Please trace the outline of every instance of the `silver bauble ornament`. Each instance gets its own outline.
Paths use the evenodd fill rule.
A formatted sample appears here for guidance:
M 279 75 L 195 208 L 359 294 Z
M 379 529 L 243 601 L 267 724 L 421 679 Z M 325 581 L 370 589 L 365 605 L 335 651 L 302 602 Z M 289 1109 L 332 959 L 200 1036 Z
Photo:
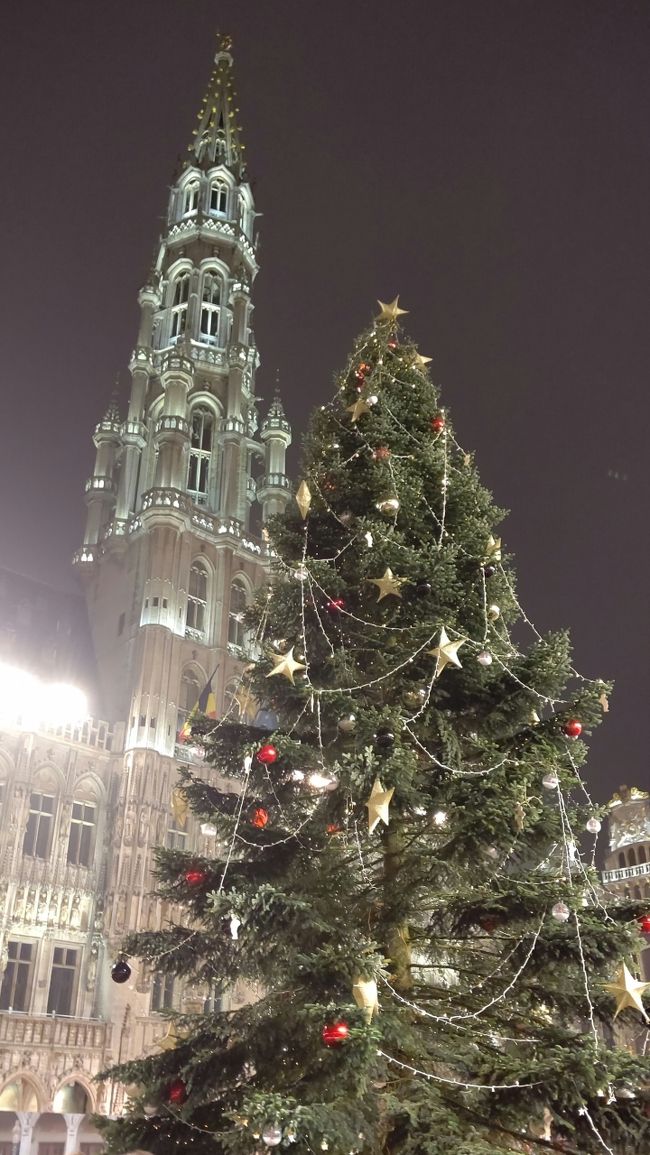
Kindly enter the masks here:
M 555 773 L 549 772 L 542 778 L 542 784 L 545 789 L 551 790 L 556 789 L 559 785 L 559 778 Z
M 551 912 L 553 918 L 559 922 L 567 922 L 570 917 L 570 909 L 564 902 L 560 901 L 553 906 Z
M 262 1141 L 269 1147 L 274 1147 L 279 1145 L 282 1139 L 282 1129 L 275 1124 L 271 1124 L 266 1126 L 262 1133 Z
M 493 660 L 492 655 L 487 651 L 481 651 L 477 656 L 478 663 L 485 667 L 490 666 Z
M 600 831 L 602 825 L 600 820 L 594 817 L 592 817 L 587 821 L 586 826 L 586 830 L 591 833 L 596 834 Z
M 499 606 L 493 603 L 488 607 L 487 614 L 489 621 L 496 621 L 500 617 L 501 611 Z
M 353 712 L 348 714 L 344 715 L 339 719 L 338 724 L 339 729 L 344 733 L 352 733 L 356 728 L 356 716 Z

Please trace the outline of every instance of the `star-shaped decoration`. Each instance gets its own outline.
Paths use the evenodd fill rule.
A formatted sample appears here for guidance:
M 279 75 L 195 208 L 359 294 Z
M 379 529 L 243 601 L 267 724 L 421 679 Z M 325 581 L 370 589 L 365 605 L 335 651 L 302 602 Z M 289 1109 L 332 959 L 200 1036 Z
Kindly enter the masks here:
M 359 397 L 353 404 L 347 407 L 347 411 L 350 412 L 352 422 L 356 423 L 360 417 L 370 412 L 371 408 L 364 397 Z
M 166 1034 L 155 1040 L 155 1046 L 159 1052 L 164 1052 L 174 1050 L 182 1040 L 182 1036 L 178 1034 L 175 1023 L 169 1022 Z
M 378 321 L 395 321 L 400 315 L 404 315 L 409 311 L 401 309 L 398 304 L 399 300 L 399 294 L 391 303 L 385 303 L 379 300 L 378 301 L 381 310 L 380 315 L 375 319 Z
M 388 596 L 402 597 L 400 589 L 404 579 L 397 577 L 393 574 L 391 568 L 387 567 L 382 577 L 375 579 L 367 579 L 370 584 L 375 584 L 378 589 L 378 593 L 377 602 Z
M 381 820 L 387 826 L 389 823 L 389 806 L 394 793 L 394 787 L 386 791 L 384 789 L 379 778 L 376 778 L 370 795 L 366 805 L 368 812 L 368 825 L 369 833 L 372 833 Z
M 299 662 L 294 659 L 294 646 L 286 654 L 274 655 L 276 654 L 269 655 L 274 664 L 274 669 L 269 672 L 266 676 L 267 678 L 276 675 L 280 675 L 285 677 L 294 685 L 294 672 L 306 669 L 305 665 Z
M 600 694 L 598 701 L 601 706 L 603 713 L 609 712 L 609 701 L 607 695 L 605 691 Z
M 495 561 L 501 561 L 501 538 L 496 538 L 490 533 L 486 547 L 485 560 L 486 562 Z
M 303 480 L 298 488 L 295 497 L 296 503 L 304 521 L 308 514 L 312 499 L 312 495 L 307 482 Z
M 650 982 L 641 982 L 635 979 L 628 969 L 627 965 L 623 963 L 614 982 L 603 984 L 604 988 L 610 992 L 617 1000 L 617 1006 L 614 1016 L 614 1020 L 622 1010 L 628 1007 L 636 1009 L 640 1012 L 646 1022 L 650 1022 L 642 1002 L 642 996 L 645 991 L 650 988 Z
M 416 353 L 414 360 L 414 365 L 421 369 L 425 368 L 427 364 L 431 363 L 432 359 L 431 357 L 426 356 Z
M 438 677 L 449 663 L 458 668 L 462 668 L 461 663 L 458 657 L 458 650 L 464 643 L 463 638 L 452 642 L 448 637 L 443 626 L 440 632 L 440 638 L 439 645 L 432 650 L 427 652 L 436 658 L 436 667 L 434 677 Z
M 379 1011 L 377 984 L 375 980 L 364 980 L 360 978 L 356 978 L 353 983 L 352 992 L 354 999 L 357 1004 L 364 1012 L 364 1016 L 367 1022 L 371 1022 L 373 1017 L 374 1013 Z

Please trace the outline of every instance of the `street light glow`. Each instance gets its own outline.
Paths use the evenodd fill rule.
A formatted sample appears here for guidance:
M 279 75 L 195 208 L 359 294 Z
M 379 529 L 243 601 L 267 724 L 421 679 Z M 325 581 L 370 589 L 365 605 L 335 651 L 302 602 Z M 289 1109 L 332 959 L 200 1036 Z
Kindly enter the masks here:
M 48 683 L 20 668 L 0 663 L 0 723 L 24 730 L 49 729 L 82 723 L 88 716 L 87 696 L 77 687 L 64 683 Z

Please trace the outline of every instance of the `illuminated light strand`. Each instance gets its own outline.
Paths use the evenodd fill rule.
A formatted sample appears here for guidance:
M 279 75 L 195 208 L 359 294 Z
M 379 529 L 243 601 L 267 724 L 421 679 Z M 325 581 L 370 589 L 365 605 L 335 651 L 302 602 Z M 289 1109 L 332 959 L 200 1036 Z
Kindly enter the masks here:
M 499 769 L 503 766 L 508 764 L 517 765 L 519 764 L 518 760 L 504 756 L 500 761 L 489 767 L 473 770 L 464 770 L 452 767 L 442 762 L 424 746 L 418 737 L 410 728 L 407 721 L 405 721 L 403 727 L 409 734 L 417 746 L 430 760 L 437 768 L 444 770 L 455 776 L 466 777 L 480 777 L 485 776 Z
M 484 1084 L 452 1079 L 447 1077 L 440 1076 L 431 1072 L 425 1072 L 390 1055 L 378 1048 L 377 1054 L 404 1070 L 408 1071 L 417 1076 L 448 1085 L 461 1087 L 467 1090 L 487 1090 L 493 1092 L 504 1090 L 519 1090 L 543 1085 L 543 1080 L 533 1082 L 516 1082 L 512 1084 Z
M 583 947 L 580 924 L 580 921 L 577 910 L 574 909 L 573 914 L 576 932 L 576 937 L 580 958 L 585 996 L 588 1008 L 588 1013 L 592 1034 L 597 1045 L 601 1044 L 594 1016 L 594 1006 L 592 1001 L 586 964 Z
M 610 1155 L 615 1155 L 615 1153 L 611 1147 L 607 1144 L 593 1120 L 587 1107 L 583 1105 L 579 1110 L 579 1114 L 583 1115 L 587 1120 L 594 1134 L 605 1151 Z
M 358 683 L 349 687 L 342 687 L 332 688 L 324 687 L 318 688 L 314 687 L 315 693 L 320 695 L 341 694 L 351 694 L 360 689 L 366 689 L 379 684 L 387 680 L 413 662 L 416 657 L 429 645 L 433 642 L 437 633 L 439 633 L 439 626 L 433 632 L 410 656 L 386 673 L 364 683 Z
M 527 954 L 511 980 L 501 993 L 487 1002 L 477 1011 L 454 1015 L 449 1016 L 447 1021 L 462 1021 L 468 1019 L 477 1019 L 488 1010 L 502 1001 L 507 996 L 517 983 L 519 979 L 524 972 L 535 950 L 543 927 L 544 919 L 542 919 L 537 930 L 534 933 L 532 942 Z
M 449 482 L 448 473 L 448 453 L 447 430 L 446 423 L 442 430 L 443 436 L 443 478 L 441 483 L 442 493 L 442 505 L 439 536 L 437 544 L 439 552 L 442 548 L 443 538 L 446 532 L 445 527 L 447 503 L 447 495 Z
M 396 999 L 413 1010 L 422 1017 L 431 1019 L 436 1022 L 447 1025 L 458 1031 L 467 1032 L 475 1028 L 444 1015 L 437 1015 L 428 1011 L 415 1002 L 407 999 L 396 990 L 382 974 L 381 979 Z M 512 949 L 510 953 L 492 973 L 469 991 L 464 993 L 472 993 L 498 974 L 500 969 L 509 959 L 519 947 L 524 939 L 520 939 Z M 517 1043 L 521 1042 L 535 1044 L 541 1041 L 537 1038 L 529 1038 L 525 1037 L 513 1038 L 506 1036 L 500 1036 L 500 1041 L 505 1042 Z M 489 1029 L 485 1031 L 483 1038 L 488 1038 L 495 1033 Z M 413 964 L 416 969 L 418 964 Z

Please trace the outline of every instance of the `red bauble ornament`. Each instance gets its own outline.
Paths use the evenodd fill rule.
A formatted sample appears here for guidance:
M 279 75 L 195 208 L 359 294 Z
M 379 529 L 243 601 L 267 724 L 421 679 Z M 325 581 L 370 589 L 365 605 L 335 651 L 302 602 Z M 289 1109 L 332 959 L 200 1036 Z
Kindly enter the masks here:
M 183 1080 L 179 1078 L 174 1080 L 168 1085 L 166 1095 L 167 1101 L 175 1105 L 182 1105 L 187 1100 L 188 1096 L 187 1087 Z
M 445 418 L 439 414 L 431 419 L 431 427 L 434 432 L 438 433 L 442 431 L 445 426 Z
M 645 934 L 650 935 L 650 913 L 642 916 L 638 920 L 641 933 Z
M 369 363 L 361 362 L 355 371 L 355 376 L 358 380 L 363 381 L 368 373 L 371 373 L 372 367 Z
M 321 1035 L 322 1039 L 324 1045 L 330 1047 L 337 1046 L 344 1042 L 349 1035 L 349 1025 L 343 1020 L 339 1020 L 333 1023 L 327 1024 L 323 1027 Z
M 345 600 L 342 598 L 331 599 L 331 600 L 327 602 L 326 607 L 327 611 L 331 614 L 335 614 L 341 611 L 345 606 Z
M 390 449 L 386 446 L 381 446 L 374 449 L 372 453 L 373 458 L 378 461 L 385 461 L 389 459 L 391 455 Z
M 257 760 L 264 764 L 272 764 L 278 759 L 278 751 L 272 744 L 268 743 L 262 746 L 256 753 Z
M 207 871 L 199 867 L 194 867 L 184 871 L 184 879 L 189 886 L 199 886 L 206 882 L 208 875 Z
M 331 836 L 336 834 L 341 833 L 341 828 L 337 823 L 331 823 L 326 826 L 326 833 Z
M 497 919 L 492 916 L 484 916 L 479 919 L 479 925 L 482 930 L 491 935 L 497 928 L 499 924 Z
M 398 342 L 396 338 L 391 338 L 387 343 L 387 347 L 393 351 L 398 348 Z
M 255 807 L 250 811 L 249 822 L 255 827 L 259 829 L 265 828 L 269 820 L 269 815 L 267 810 L 262 807 Z
M 577 739 L 580 735 L 582 731 L 582 723 L 576 719 L 570 719 L 564 724 L 563 729 L 564 734 L 569 738 L 573 740 Z

